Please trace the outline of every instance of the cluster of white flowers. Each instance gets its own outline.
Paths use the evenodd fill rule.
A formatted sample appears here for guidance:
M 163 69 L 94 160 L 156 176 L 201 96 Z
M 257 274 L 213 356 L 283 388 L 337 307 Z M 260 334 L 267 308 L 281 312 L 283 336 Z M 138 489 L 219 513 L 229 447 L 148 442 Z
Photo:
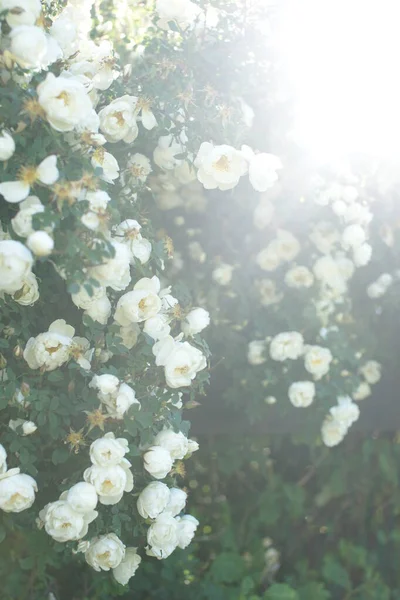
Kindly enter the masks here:
M 23 352 L 23 356 L 31 369 L 40 369 L 43 371 L 50 371 L 54 370 L 62 365 L 72 358 L 85 370 L 90 370 L 91 362 L 93 351 L 90 347 L 89 341 L 85 338 L 74 336 L 75 332 L 74 328 L 66 323 L 64 319 L 58 319 L 50 325 L 48 331 L 37 336 L 29 339 Z
M 156 0 L 156 11 L 158 15 L 157 26 L 164 30 L 169 30 L 169 22 L 173 21 L 178 25 L 180 29 L 184 31 L 188 28 L 193 26 L 200 17 L 204 17 L 204 13 L 199 6 L 189 0 Z
M 300 244 L 296 237 L 291 232 L 281 229 L 277 231 L 276 238 L 269 243 L 268 246 L 259 252 L 256 257 L 256 262 L 261 269 L 269 272 L 274 271 L 283 263 L 290 262 L 296 258 L 300 250 Z
M 90 457 L 92 462 L 92 466 L 84 471 L 84 480 L 89 483 L 92 484 L 98 496 L 99 502 L 104 505 L 114 505 L 120 502 L 124 492 L 131 492 L 133 488 L 133 477 L 130 470 L 131 464 L 124 456 L 129 451 L 128 442 L 125 438 L 115 438 L 114 434 L 111 432 L 106 434 L 92 443 L 90 449 Z
M 331 447 L 338 445 L 344 438 L 352 424 L 358 420 L 360 412 L 359 407 L 352 400 L 349 396 L 341 396 L 337 398 L 337 405 L 331 408 L 329 414 L 324 421 L 321 430 L 322 440 L 326 446 Z
M 33 265 L 34 260 L 32 254 L 28 248 L 18 241 L 4 239 L 0 241 L 0 293 L 3 292 L 12 295 L 15 300 L 22 305 L 30 305 L 37 301 L 39 296 L 37 280 L 31 270 Z
M 101 403 L 105 408 L 108 414 L 113 418 L 118 419 L 122 419 L 131 406 L 135 403 L 140 409 L 140 403 L 136 398 L 135 392 L 128 384 L 119 381 L 116 376 L 108 374 L 95 375 L 89 384 L 89 387 L 96 389 L 98 393 L 98 397 Z
M 264 192 L 275 184 L 278 178 L 276 171 L 283 167 L 280 161 L 275 155 L 263 153 L 256 154 L 247 146 L 243 146 L 240 151 L 228 145 L 215 145 L 210 142 L 202 142 L 194 162 L 197 169 L 197 178 L 203 185 L 205 189 L 231 190 L 238 184 L 241 177 L 248 173 L 251 184 L 256 191 Z
M 393 276 L 388 273 L 384 273 L 377 278 L 377 280 L 372 283 L 368 286 L 367 291 L 368 296 L 372 299 L 376 299 L 380 298 L 385 295 L 387 291 L 393 283 Z
M 178 516 L 186 506 L 187 493 L 177 488 L 170 489 L 162 482 L 156 481 L 150 483 L 140 494 L 137 501 L 138 512 L 143 518 L 153 520 L 148 530 L 147 536 L 148 546 L 146 550 L 147 554 L 162 559 L 166 558 L 178 547 L 186 549 L 193 537 L 199 521 L 190 515 Z
M 69 284 L 72 302 L 93 320 L 105 326 L 113 316 L 113 333 L 117 323 L 122 344 L 131 350 L 141 332 L 153 340 L 154 363 L 164 369 L 167 386 L 171 388 L 190 386 L 197 374 L 207 367 L 206 355 L 196 347 L 196 337 L 210 322 L 209 312 L 197 306 L 181 309 L 169 286 L 162 288 L 158 277 L 142 277 L 133 285 L 131 268 L 148 264 L 152 253 L 152 243 L 144 236 L 140 223 L 124 211 L 118 222 L 110 188 L 120 178 L 123 204 L 130 206 L 151 177 L 153 163 L 163 171 L 151 183 L 155 196 L 163 197 L 185 188 L 185 204 L 204 207 L 203 189 L 197 178 L 192 155 L 182 159 L 188 141 L 185 128 L 177 139 L 171 135 L 160 136 L 152 156 L 153 161 L 130 147 L 138 136 L 157 127 L 158 111 L 163 108 L 155 99 L 111 91 L 102 95 L 120 75 L 111 43 L 105 40 L 97 44 L 91 38 L 93 0 L 70 0 L 58 15 L 49 17 L 40 0 L 0 0 L 0 12 L 4 10 L 7 23 L 2 40 L 4 75 L 24 90 L 24 116 L 17 128 L 0 130 L 0 159 L 13 174 L 2 178 L 0 193 L 6 202 L 17 205 L 8 233 L 0 232 L 0 294 L 8 294 L 21 305 L 30 306 L 39 299 L 39 286 L 32 267 L 49 257 L 57 272 Z M 85 470 L 82 479 L 40 510 L 39 523 L 56 542 L 79 541 L 78 550 L 84 552 L 88 564 L 98 571 L 111 569 L 116 580 L 124 586 L 134 574 L 141 559 L 135 548 L 127 548 L 113 532 L 83 542 L 92 521 L 98 516 L 97 505 L 115 505 L 134 488 L 131 464 L 124 456 L 129 450 L 128 441 L 109 432 L 93 442 L 90 448 L 91 466 Z M 153 520 L 148 532 L 148 554 L 164 559 L 176 547 L 185 548 L 190 542 L 199 523 L 193 516 L 180 514 L 186 503 L 186 492 L 154 480 L 141 494 L 138 501 L 139 514 Z M 88 339 L 75 336 L 75 328 L 58 318 L 48 329 L 27 340 L 22 356 L 30 369 L 51 372 L 74 360 L 84 371 L 91 372 L 94 351 Z M 108 255 L 81 268 L 86 277 L 79 288 L 69 280 L 70 270 L 58 258 L 64 251 L 57 236 L 58 223 L 64 218 L 64 203 L 73 209 L 81 238 L 91 250 L 110 245 Z M 16 152 L 24 153 L 23 126 L 29 127 L 28 118 L 32 123 L 38 119 L 61 148 L 64 140 L 68 149 L 93 166 L 94 172 L 83 172 L 79 181 L 68 181 L 62 153 L 50 149 L 30 162 L 16 163 Z M 165 428 L 155 438 L 152 445 L 143 449 L 144 470 L 156 479 L 166 477 L 176 461 L 189 457 L 199 446 L 184 435 Z M 122 421 L 131 407 L 141 408 L 134 389 L 124 381 L 104 369 L 90 374 L 89 385 L 97 394 L 104 419 Z M 35 480 L 16 469 L 7 470 L 5 449 L 0 445 L 0 508 L 9 512 L 19 512 L 32 506 L 37 489 Z M 206 22 L 204 11 L 189 0 L 157 0 L 158 26 L 166 30 L 173 20 L 181 30 Z M 242 151 L 235 155 L 243 173 L 251 171 L 251 182 L 261 176 L 254 157 L 245 159 Z M 9 427 L 21 436 L 32 435 L 37 428 L 31 420 L 10 419 Z M 156 485 L 167 489 L 167 499 L 161 510 L 150 509 L 156 502 L 151 495 Z M 124 164 L 108 150 L 117 144 L 126 149 Z M 96 348 L 96 358 L 104 364 L 112 355 L 108 349 Z M 181 393 L 167 402 L 178 409 L 183 408 Z M 175 338 L 170 334 L 177 322 L 181 330 Z M 272 184 L 275 166 L 271 160 L 269 176 Z M 22 398 L 19 408 L 26 408 L 26 397 Z M 266 180 L 259 181 L 257 185 L 265 188 Z M 9 239 L 14 234 L 24 242 Z M 57 61 L 57 70 L 49 68 Z M 45 223 L 37 230 L 37 222 Z
M 153 445 L 148 448 L 143 457 L 145 470 L 156 479 L 164 479 L 172 469 L 175 460 L 182 459 L 191 454 L 199 448 L 198 443 L 189 439 L 181 432 L 176 433 L 170 429 L 165 429 L 158 433 L 154 440 Z
M 35 500 L 35 494 L 38 490 L 36 482 L 31 476 L 20 473 L 20 468 L 7 469 L 7 454 L 5 449 L 0 443 L 0 509 L 6 512 L 19 513 L 31 507 Z

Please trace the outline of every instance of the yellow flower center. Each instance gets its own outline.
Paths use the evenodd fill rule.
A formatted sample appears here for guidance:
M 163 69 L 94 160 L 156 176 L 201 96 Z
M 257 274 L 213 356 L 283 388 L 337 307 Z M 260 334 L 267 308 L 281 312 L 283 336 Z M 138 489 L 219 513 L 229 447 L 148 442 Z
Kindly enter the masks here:
M 113 484 L 110 479 L 109 481 L 108 479 L 103 482 L 102 487 L 103 492 L 107 493 L 108 492 L 112 491 L 114 486 L 113 485 Z
M 183 375 L 188 373 L 189 371 L 189 366 L 187 365 L 184 366 L 175 368 L 175 372 Z
M 16 503 L 21 499 L 23 498 L 21 494 L 17 492 L 10 497 L 9 504 L 12 505 Z
M 29 167 L 22 167 L 18 175 L 18 179 L 25 184 L 29 185 L 30 186 L 34 184 L 38 179 L 37 171 L 35 167 L 27 166 Z
M 99 163 L 102 165 L 104 161 L 105 156 L 105 152 L 104 148 L 100 147 L 98 148 L 97 148 L 93 154 L 93 158 Z
M 152 105 L 152 101 L 150 98 L 146 97 L 141 97 L 143 98 L 139 98 L 139 99 L 136 106 L 136 110 L 139 112 L 140 110 L 144 110 L 145 111 L 150 109 Z
M 65 106 L 69 106 L 70 102 L 70 97 L 68 93 L 64 90 L 55 98 L 63 101 L 64 105 Z
M 56 346 L 51 347 L 51 346 L 46 348 L 47 353 L 51 355 L 57 352 L 62 346 L 63 345 L 59 344 Z
M 144 167 L 136 164 L 134 164 L 130 167 L 130 171 L 133 176 L 137 178 L 144 176 L 145 176 L 146 173 Z
M 138 305 L 140 310 L 145 310 L 146 306 L 146 298 L 143 298 L 143 299 L 139 301 Z
M 114 112 L 113 116 L 115 117 L 119 126 L 123 126 L 125 124 L 125 120 L 122 111 L 117 111 L 119 112 Z
M 213 167 L 218 171 L 223 172 L 229 172 L 230 168 L 230 162 L 227 156 L 225 155 L 221 155 L 221 156 L 217 161 L 213 163 Z

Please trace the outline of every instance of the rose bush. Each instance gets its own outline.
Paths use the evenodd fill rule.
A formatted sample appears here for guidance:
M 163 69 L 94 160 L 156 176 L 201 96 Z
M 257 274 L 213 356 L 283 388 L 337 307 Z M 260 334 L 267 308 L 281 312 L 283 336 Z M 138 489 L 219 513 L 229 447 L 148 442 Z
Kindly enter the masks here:
M 396 598 L 399 586 L 391 566 L 385 571 L 371 548 L 376 541 L 391 557 L 399 540 L 386 515 L 375 515 L 398 501 L 394 491 L 396 450 L 386 440 L 358 442 L 353 426 L 373 398 L 373 388 L 389 371 L 395 357 L 398 236 L 395 204 L 397 177 L 370 160 L 318 166 L 302 154 L 290 134 L 292 106 L 289 87 L 273 42 L 274 8 L 266 2 L 182 0 L 133 3 L 95 0 L 43 3 L 33 0 L 0 0 L 1 38 L 0 93 L 0 231 L 1 355 L 0 537 L 11 551 L 4 556 L 5 599 L 98 600 L 132 594 L 122 588 L 135 575 L 132 588 L 149 597 L 321 600 L 345 596 Z M 201 411 L 209 410 L 208 427 L 216 429 L 211 405 L 221 403 L 225 415 L 238 414 L 242 424 L 297 423 L 291 441 L 228 440 L 194 460 L 183 490 L 186 462 L 197 449 L 181 410 L 195 408 L 201 395 Z M 367 476 L 371 461 L 384 482 L 364 513 L 356 505 L 347 520 L 359 530 L 361 513 L 368 522 L 368 544 L 347 532 L 345 512 L 352 500 L 345 490 L 360 470 Z M 343 522 L 331 520 L 338 498 Z M 356 500 L 365 507 L 370 500 L 361 491 Z M 187 549 L 198 530 L 196 549 Z M 212 370 L 212 388 L 204 387 Z M 187 504 L 194 515 L 182 514 Z

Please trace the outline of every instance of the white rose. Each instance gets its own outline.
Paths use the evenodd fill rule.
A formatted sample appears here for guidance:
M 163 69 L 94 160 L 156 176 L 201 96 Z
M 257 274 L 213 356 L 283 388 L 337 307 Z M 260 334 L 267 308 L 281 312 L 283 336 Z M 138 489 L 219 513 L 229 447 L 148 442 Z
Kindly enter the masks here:
M 372 248 L 370 244 L 364 243 L 358 247 L 353 250 L 353 258 L 354 264 L 358 267 L 366 266 L 369 263 L 372 256 Z
M 263 153 L 255 154 L 253 153 L 249 163 L 249 180 L 254 189 L 259 192 L 264 192 L 275 184 L 278 179 L 277 169 L 278 170 L 282 168 L 282 164 L 279 158 L 273 154 Z
M 115 439 L 114 433 L 110 432 L 93 442 L 90 447 L 90 459 L 94 465 L 102 467 L 110 467 L 119 464 L 129 450 L 128 440 L 124 438 L 119 438 Z
M 266 349 L 266 345 L 265 341 L 254 340 L 248 344 L 247 360 L 252 366 L 260 365 L 266 362 L 266 358 L 265 353 Z
M 274 205 L 270 202 L 268 198 L 262 198 L 257 206 L 254 211 L 253 216 L 253 222 L 256 227 L 261 230 L 268 226 L 271 222 L 273 218 L 275 210 Z
M 182 160 L 175 158 L 178 155 L 183 153 L 185 149 L 183 144 L 185 139 L 184 136 L 181 142 L 175 140 L 172 135 L 167 135 L 159 137 L 158 144 L 153 153 L 153 159 L 156 165 L 165 170 L 172 170 L 181 164 Z
M 129 349 L 133 348 L 136 345 L 138 337 L 140 333 L 140 327 L 135 323 L 129 325 L 124 327 L 120 327 L 119 336 L 123 345 Z
M 187 495 L 185 491 L 178 488 L 171 488 L 169 491 L 169 499 L 167 504 L 165 508 L 165 512 L 170 514 L 174 517 L 181 513 L 184 508 L 185 508 L 187 499 Z
M 17 63 L 23 68 L 44 68 L 62 57 L 62 51 L 57 42 L 44 32 L 40 27 L 25 25 L 21 25 L 13 29 L 10 34 L 11 42 L 10 50 Z
M 159 558 L 166 558 L 174 551 L 178 544 L 178 524 L 175 518 L 167 513 L 165 513 L 158 516 L 154 523 L 149 528 L 147 532 L 147 541 L 152 551 L 153 555 Z
M 176 342 L 172 336 L 169 335 L 164 337 L 154 344 L 152 348 L 152 351 L 155 357 L 155 361 L 157 366 L 165 366 L 169 356 L 171 355 L 174 350 L 176 346 Z
M 167 385 L 172 388 L 177 388 L 186 386 L 190 386 L 192 381 L 196 376 L 198 372 L 206 368 L 207 362 L 205 357 L 200 350 L 192 346 L 187 342 L 176 344 L 173 351 L 168 358 L 165 367 L 165 376 Z
M 40 0 L 1 0 L 1 10 L 8 10 L 6 21 L 10 27 L 15 27 L 19 25 L 34 25 L 41 12 L 41 4 Z
M 13 137 L 6 131 L 2 129 L 0 136 L 0 160 L 5 161 L 9 159 L 14 154 L 15 150 L 15 143 Z
M 304 359 L 305 369 L 314 376 L 317 380 L 322 378 L 326 374 L 329 372 L 330 364 L 333 358 L 331 353 L 329 349 L 315 345 L 313 346 L 307 346 Z
M 116 505 L 121 499 L 124 492 L 132 491 L 133 487 L 133 480 L 132 475 L 129 469 L 130 463 L 124 459 L 119 463 L 121 464 L 108 467 L 101 467 L 94 465 L 85 470 L 84 475 L 84 480 L 94 486 L 99 498 L 100 503 L 104 505 Z
M 91 160 L 92 165 L 95 169 L 99 167 L 103 170 L 102 175 L 101 173 L 100 178 L 108 183 L 113 183 L 113 181 L 119 177 L 119 166 L 117 161 L 113 155 L 107 152 L 102 148 L 98 148 L 94 153 Z
M 296 257 L 300 250 L 300 244 L 296 238 L 291 232 L 284 230 L 278 230 L 276 239 L 273 246 L 280 259 L 287 262 L 292 261 Z
M 111 313 L 111 304 L 106 294 L 106 290 L 104 287 L 100 286 L 92 288 L 92 296 L 90 296 L 83 286 L 81 286 L 79 292 L 72 295 L 72 300 L 77 307 L 84 309 L 86 314 L 94 320 L 104 324 L 106 324 Z
M 22 286 L 18 291 L 13 294 L 13 299 L 19 304 L 25 306 L 30 306 L 34 304 L 39 298 L 39 291 L 37 279 L 33 273 L 31 273 L 21 282 Z
M 58 501 L 47 504 L 39 514 L 40 519 L 44 522 L 46 532 L 56 541 L 60 542 L 75 541 L 81 539 L 87 534 L 88 526 L 97 516 L 98 512 L 92 511 L 85 514 L 76 512 L 66 500 L 58 500 Z
M 90 269 L 90 274 L 95 279 L 104 287 L 110 287 L 116 291 L 122 291 L 128 286 L 131 280 L 130 269 L 130 259 L 129 252 L 125 245 L 115 241 L 112 241 L 115 253 L 114 257 L 103 261 L 102 264 L 95 266 Z
M 138 498 L 137 503 L 137 508 L 140 515 L 145 519 L 149 518 L 154 519 L 158 517 L 158 515 L 162 513 L 166 507 L 170 499 L 170 491 L 166 484 L 159 481 L 153 481 L 143 489 Z
M 36 338 L 30 338 L 26 345 L 23 355 L 28 364 L 31 369 L 43 368 L 47 371 L 52 371 L 68 361 L 70 354 L 70 348 L 74 334 L 74 328 L 66 324 L 65 320 L 60 319 L 53 322 L 46 333 L 39 334 Z
M 182 324 L 182 331 L 188 336 L 192 336 L 197 334 L 204 330 L 208 326 L 210 322 L 210 316 L 208 311 L 204 309 L 199 307 L 193 309 L 187 314 L 183 323 Z
M 95 487 L 89 483 L 83 481 L 76 484 L 69 489 L 65 499 L 76 513 L 81 513 L 85 514 L 94 511 L 97 505 L 98 499 Z
M 77 78 L 60 76 L 56 78 L 53 73 L 48 73 L 46 79 L 37 87 L 38 101 L 46 113 L 46 117 L 52 127 L 57 131 L 64 132 L 71 131 L 88 119 L 93 110 L 92 103 L 83 84 Z
M 17 469 L 11 469 L 2 475 L 0 475 L 0 509 L 6 512 L 12 512 L 19 513 L 31 507 L 35 499 L 35 492 L 37 492 L 37 485 L 35 480 L 27 474 L 20 474 L 18 467 Z
M 116 143 L 122 140 L 128 143 L 132 143 L 136 138 L 138 134 L 138 129 L 136 121 L 136 113 L 137 97 L 125 95 L 112 101 L 109 105 L 105 107 L 99 112 L 100 124 L 100 128 L 108 142 Z
M 181 432 L 177 433 L 170 429 L 164 429 L 158 433 L 154 439 L 154 443 L 156 446 L 160 446 L 166 449 L 170 454 L 173 459 L 183 459 L 186 455 L 188 451 L 188 440 L 185 435 Z
M 377 280 L 368 286 L 367 291 L 367 295 L 372 299 L 376 299 L 382 297 L 386 293 L 388 289 L 391 285 L 393 281 L 393 277 L 390 274 L 386 273 L 380 276 Z
M 271 272 L 276 270 L 280 266 L 282 258 L 279 253 L 280 248 L 276 240 L 273 240 L 268 246 L 260 251 L 256 256 L 256 262 L 261 269 L 265 271 Z
M 370 385 L 366 382 L 361 382 L 353 393 L 352 395 L 354 400 L 359 401 L 363 400 L 371 395 L 371 390 Z
M 360 413 L 359 407 L 352 400 L 349 396 L 341 396 L 337 398 L 338 404 L 330 409 L 330 413 L 336 422 L 340 423 L 344 427 L 347 429 L 356 421 L 358 420 Z
M 311 405 L 314 399 L 315 395 L 315 386 L 313 382 L 307 381 L 298 381 L 300 382 L 295 382 L 290 385 L 288 393 L 290 401 L 295 407 L 307 407 Z
M 27 436 L 32 434 L 37 430 L 37 426 L 36 425 L 33 421 L 29 421 L 21 419 L 17 419 L 13 420 L 9 420 L 9 426 L 13 431 L 17 431 L 18 428 L 21 428 L 20 432 L 23 436 Z
M 139 287 L 141 280 L 134 286 L 134 290 L 123 295 L 118 301 L 114 317 L 117 323 L 122 326 L 126 326 L 130 324 L 144 321 L 157 315 L 161 309 L 162 305 L 161 299 L 158 295 L 159 285 L 149 289 L 142 289 Z
M 57 166 L 57 155 L 50 155 L 41 162 L 36 169 L 32 169 L 30 176 L 33 179 L 29 181 L 24 180 L 23 178 L 15 181 L 6 181 L 0 184 L 0 192 L 6 201 L 12 203 L 18 203 L 28 198 L 30 192 L 31 184 L 36 182 L 40 182 L 46 185 L 51 185 L 55 183 L 60 175 Z
M 0 475 L 6 472 L 7 470 L 7 461 L 6 463 L 7 458 L 7 454 L 5 449 L 3 445 L 1 443 L 0 446 Z
M 247 162 L 242 152 L 236 150 L 232 147 L 228 145 L 215 146 L 211 143 L 204 141 L 201 145 L 194 163 L 198 170 L 197 177 L 206 189 L 213 189 L 228 190 L 233 188 L 238 184 L 240 177 L 244 175 L 247 171 Z
M 285 282 L 288 287 L 297 288 L 295 289 L 304 288 L 308 288 L 312 286 L 314 281 L 314 277 L 311 271 L 307 267 L 303 266 L 296 266 L 289 270 L 285 275 Z
M 188 442 L 188 453 L 191 454 L 199 449 L 199 444 L 197 441 L 189 439 Z
M 255 287 L 256 287 L 260 297 L 260 303 L 264 306 L 269 306 L 280 302 L 283 297 L 283 293 L 278 293 L 276 285 L 274 281 L 270 279 L 258 279 L 255 283 Z
M 200 522 L 194 517 L 190 515 L 185 515 L 182 517 L 176 517 L 178 527 L 177 528 L 178 544 L 179 548 L 184 549 L 190 544 L 195 534 L 197 528 Z
M 189 0 L 156 0 L 156 10 L 160 18 L 157 22 L 158 27 L 164 30 L 169 30 L 169 21 L 175 21 L 183 31 L 193 24 L 202 13 L 201 8 Z
M 151 446 L 145 453 L 143 457 L 144 463 L 144 468 L 156 479 L 161 479 L 165 478 L 172 468 L 173 464 L 173 460 L 169 452 L 165 448 L 158 446 Z
M 330 254 L 333 250 L 335 246 L 339 241 L 340 237 L 339 233 L 330 222 L 326 221 L 321 221 L 315 225 L 309 237 L 311 241 L 317 248 L 322 254 Z
M 341 295 L 345 293 L 347 289 L 346 281 L 340 269 L 338 262 L 329 255 L 326 255 L 318 258 L 313 267 L 315 277 L 321 282 L 329 287 L 337 295 Z
M 225 286 L 231 282 L 233 273 L 234 267 L 226 263 L 222 263 L 212 271 L 212 278 L 218 285 Z
M 161 314 L 159 314 L 146 320 L 143 329 L 144 332 L 148 335 L 154 340 L 158 340 L 163 338 L 169 334 L 171 329 L 165 316 Z
M 27 237 L 34 232 L 32 225 L 32 219 L 33 215 L 44 212 L 45 208 L 37 196 L 30 196 L 19 204 L 19 210 L 15 217 L 11 219 L 12 226 L 16 234 L 21 237 Z
M 24 281 L 30 273 L 33 262 L 33 258 L 31 253 L 22 243 L 12 240 L 2 240 L 0 243 L 0 290 L 11 294 L 17 292 L 22 286 Z
M 124 243 L 127 247 L 131 256 L 131 264 L 135 264 L 135 259 L 138 259 L 142 264 L 146 264 L 150 258 L 152 247 L 151 243 L 140 234 L 141 225 L 135 220 L 127 219 L 115 228 L 115 235 L 121 243 Z
M 119 538 L 115 534 L 111 533 L 92 539 L 89 547 L 85 553 L 85 558 L 88 564 L 95 570 L 99 572 L 102 570 L 106 571 L 117 568 L 124 558 L 125 556 L 125 546 Z
M 321 432 L 322 439 L 324 444 L 329 447 L 333 447 L 339 444 L 343 439 L 347 432 L 347 428 L 333 418 L 328 416 L 324 421 L 322 425 Z
M 364 229 L 358 224 L 353 224 L 347 226 L 344 230 L 342 235 L 341 244 L 344 249 L 347 250 L 351 248 L 354 249 L 358 248 L 366 242 L 366 233 Z
M 382 365 L 378 362 L 374 360 L 369 360 L 358 370 L 364 377 L 369 384 L 373 385 L 379 382 L 381 378 Z
M 78 34 L 77 27 L 73 21 L 68 15 L 65 8 L 53 22 L 50 31 L 51 36 L 58 42 L 64 53 L 65 58 L 68 58 L 74 54 L 78 49 Z
M 117 393 L 119 385 L 119 380 L 116 376 L 108 374 L 104 374 L 102 375 L 95 375 L 89 384 L 89 387 L 94 388 L 99 390 L 102 395 L 109 395 Z
M 283 332 L 274 337 L 271 342 L 269 351 L 272 359 L 278 361 L 284 361 L 288 359 L 295 360 L 301 356 L 304 352 L 304 343 L 303 336 L 297 332 Z
M 102 397 L 101 400 L 110 416 L 116 419 L 122 419 L 126 413 L 133 404 L 136 404 L 140 406 L 140 402 L 136 398 L 135 391 L 128 385 L 124 383 L 121 383 L 116 394 L 114 396 L 106 397 Z
M 44 231 L 35 231 L 29 235 L 27 241 L 27 245 L 32 252 L 37 256 L 42 257 L 47 256 L 51 253 L 54 248 L 54 241 L 48 233 Z
M 139 181 L 142 183 L 144 183 L 152 170 L 151 163 L 149 159 L 145 155 L 138 153 L 136 153 L 128 159 L 127 164 L 127 175 L 134 181 Z
M 128 547 L 125 552 L 125 556 L 117 567 L 113 568 L 113 575 L 115 579 L 119 584 L 123 585 L 127 585 L 130 579 L 134 576 L 136 571 L 139 566 L 141 561 L 141 556 L 137 553 L 137 549 L 132 547 Z

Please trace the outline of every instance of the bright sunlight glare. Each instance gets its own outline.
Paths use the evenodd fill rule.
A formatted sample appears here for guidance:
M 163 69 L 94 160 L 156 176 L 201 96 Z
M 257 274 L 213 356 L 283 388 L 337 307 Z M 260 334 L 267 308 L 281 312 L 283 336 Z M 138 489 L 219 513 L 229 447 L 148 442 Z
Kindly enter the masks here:
M 325 160 L 354 152 L 360 152 L 382 157 L 395 156 L 400 148 L 400 0 L 302 0 L 291 3 L 283 19 L 280 36 L 280 40 L 289 72 L 289 78 L 295 90 L 295 129 L 293 134 L 297 142 L 308 149 L 315 157 Z

